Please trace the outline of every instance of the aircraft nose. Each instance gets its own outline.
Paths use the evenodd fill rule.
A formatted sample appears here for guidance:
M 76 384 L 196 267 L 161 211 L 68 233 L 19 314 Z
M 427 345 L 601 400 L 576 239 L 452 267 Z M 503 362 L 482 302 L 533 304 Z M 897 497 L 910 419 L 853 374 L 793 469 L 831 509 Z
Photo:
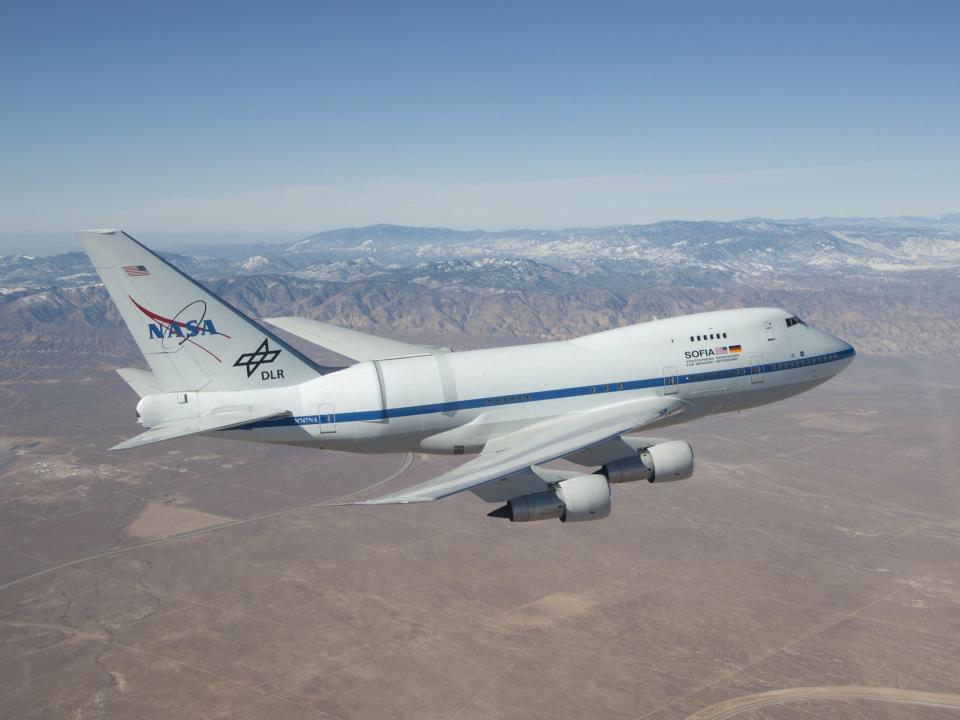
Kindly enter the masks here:
M 820 354 L 837 355 L 835 366 L 837 373 L 844 368 L 852 361 L 856 354 L 856 352 L 852 345 L 842 339 L 822 331 L 820 341 L 822 349 Z
M 835 336 L 830 335 L 831 346 L 830 353 L 837 353 L 845 356 L 851 358 L 855 356 L 856 352 L 852 345 L 845 341 Z

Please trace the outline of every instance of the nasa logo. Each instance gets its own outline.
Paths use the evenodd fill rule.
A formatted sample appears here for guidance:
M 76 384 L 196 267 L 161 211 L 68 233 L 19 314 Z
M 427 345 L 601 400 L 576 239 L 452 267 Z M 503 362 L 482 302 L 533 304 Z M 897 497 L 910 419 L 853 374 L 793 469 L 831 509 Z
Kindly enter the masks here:
M 206 319 L 206 313 L 207 307 L 205 302 L 201 300 L 192 301 L 172 317 L 165 317 L 146 308 L 130 298 L 134 305 L 149 318 L 155 322 L 148 323 L 148 339 L 178 338 L 185 339 L 195 337 L 199 335 L 216 335 L 221 334 L 217 330 L 212 319 Z
M 167 317 L 148 309 L 132 298 L 128 296 L 134 306 L 153 322 L 148 322 L 148 340 L 159 340 L 164 351 L 173 351 L 188 342 L 204 351 L 220 363 L 220 358 L 194 339 L 198 337 L 217 336 L 230 339 L 229 335 L 219 332 L 212 319 L 206 318 L 207 304 L 202 300 L 196 300 L 189 303 L 171 317 Z
M 184 323 L 175 322 L 171 322 L 165 325 L 156 323 L 149 323 L 149 339 L 161 339 L 165 337 L 169 338 L 174 336 L 183 338 L 209 334 L 214 335 L 218 334 L 212 320 L 207 319 L 199 322 L 191 320 Z

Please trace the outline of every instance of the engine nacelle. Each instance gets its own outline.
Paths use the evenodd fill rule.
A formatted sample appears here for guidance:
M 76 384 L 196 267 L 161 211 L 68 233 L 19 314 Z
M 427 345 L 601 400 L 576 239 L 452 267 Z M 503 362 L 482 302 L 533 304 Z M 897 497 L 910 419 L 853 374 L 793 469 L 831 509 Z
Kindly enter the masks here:
M 602 468 L 601 472 L 612 484 L 645 480 L 652 483 L 685 479 L 692 475 L 694 467 L 694 457 L 692 449 L 689 444 L 683 441 L 669 441 L 653 445 L 641 451 L 635 456 L 609 463 Z
M 609 484 L 604 476 L 599 474 L 592 474 L 570 478 L 559 483 L 557 492 L 563 502 L 565 509 L 560 518 L 562 522 L 573 522 L 595 520 L 605 518 L 610 514 L 611 506 L 611 492 Z
M 512 522 L 522 522 L 558 518 L 564 522 L 575 522 L 602 519 L 609 515 L 611 507 L 611 492 L 606 478 L 598 473 L 574 477 L 558 482 L 555 489 L 521 496 L 512 499 L 505 505 L 488 514 L 492 516 L 509 518 Z

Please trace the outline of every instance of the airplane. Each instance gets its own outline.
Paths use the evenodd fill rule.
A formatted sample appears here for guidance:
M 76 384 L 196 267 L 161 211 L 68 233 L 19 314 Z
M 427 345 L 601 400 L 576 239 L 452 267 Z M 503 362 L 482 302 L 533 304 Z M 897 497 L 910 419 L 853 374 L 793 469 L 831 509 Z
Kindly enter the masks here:
M 362 453 L 410 452 L 474 456 L 459 466 L 427 481 L 356 505 L 426 503 L 466 491 L 499 506 L 487 515 L 517 522 L 557 519 L 569 523 L 607 518 L 612 506 L 611 485 L 641 481 L 660 483 L 691 477 L 695 458 L 688 442 L 651 436 L 646 433 L 713 414 L 737 411 L 779 401 L 820 385 L 850 365 L 856 353 L 851 345 L 778 308 L 747 308 L 698 313 L 618 328 L 562 341 L 466 351 L 401 342 L 305 318 L 264 318 L 267 324 L 356 361 L 342 370 L 323 368 L 121 230 L 89 230 L 76 233 L 151 370 L 126 368 L 116 371 L 140 397 L 136 413 L 144 432 L 111 448 L 118 450 L 194 435 Z M 564 459 L 583 470 L 545 468 L 545 464 Z

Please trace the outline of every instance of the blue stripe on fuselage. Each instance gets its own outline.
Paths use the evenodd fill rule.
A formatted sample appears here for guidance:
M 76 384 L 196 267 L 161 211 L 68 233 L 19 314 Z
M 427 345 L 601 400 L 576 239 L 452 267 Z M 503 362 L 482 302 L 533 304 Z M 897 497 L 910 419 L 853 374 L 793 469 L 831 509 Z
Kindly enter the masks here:
M 336 413 L 333 419 L 323 421 L 341 423 L 360 421 L 371 421 L 461 410 L 507 405 L 613 392 L 620 392 L 664 386 L 664 377 L 595 385 L 582 386 L 501 396 L 496 396 L 451 402 L 420 405 L 382 410 Z M 748 365 L 729 369 L 689 374 L 678 374 L 675 379 L 678 385 L 712 381 L 761 373 L 772 373 L 843 360 L 855 356 L 855 350 L 851 348 L 841 352 L 755 366 Z M 233 428 L 246 430 L 273 427 L 320 424 L 320 415 L 305 415 L 257 422 Z

